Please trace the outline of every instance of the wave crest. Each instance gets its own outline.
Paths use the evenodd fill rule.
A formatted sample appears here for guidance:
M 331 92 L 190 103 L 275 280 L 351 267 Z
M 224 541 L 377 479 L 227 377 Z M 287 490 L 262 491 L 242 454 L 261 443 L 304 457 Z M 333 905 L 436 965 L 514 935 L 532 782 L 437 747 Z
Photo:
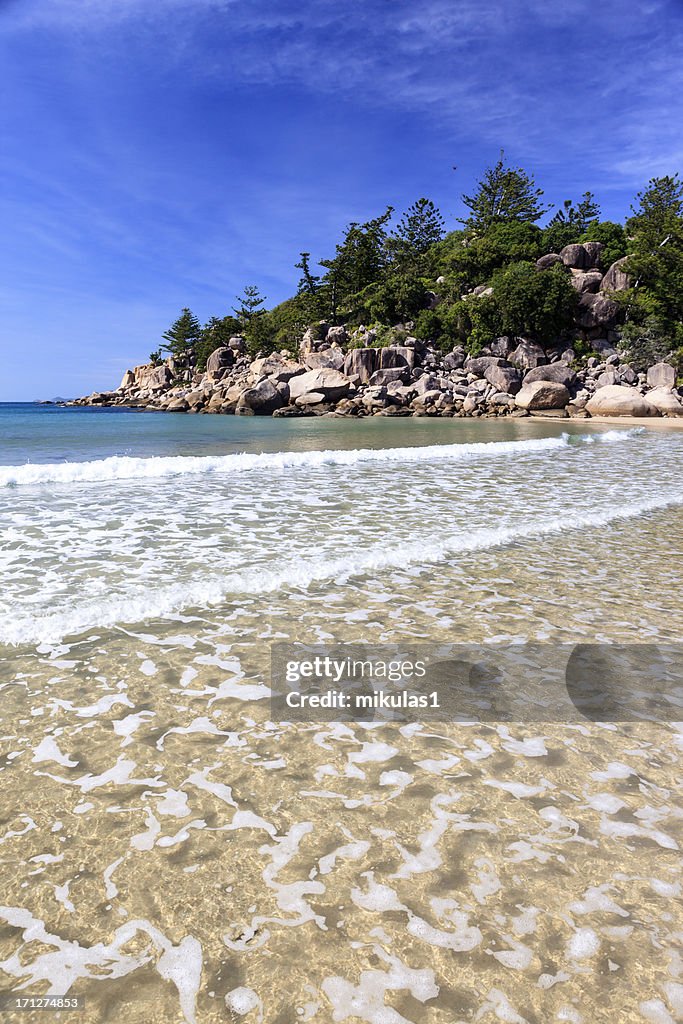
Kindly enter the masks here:
M 19 466 L 0 466 L 0 487 L 53 484 L 105 483 L 123 480 L 144 480 L 169 478 L 192 474 L 230 474 L 258 470 L 282 470 L 331 466 L 350 466 L 362 463 L 405 463 L 528 454 L 564 448 L 576 442 L 621 441 L 641 433 L 640 429 L 625 429 L 592 434 L 571 435 L 566 432 L 557 437 L 491 442 L 460 443 L 441 445 L 369 449 L 346 449 L 296 452 L 233 453 L 221 456 L 166 456 L 145 458 L 125 456 L 114 456 L 99 460 L 50 464 L 30 463 Z

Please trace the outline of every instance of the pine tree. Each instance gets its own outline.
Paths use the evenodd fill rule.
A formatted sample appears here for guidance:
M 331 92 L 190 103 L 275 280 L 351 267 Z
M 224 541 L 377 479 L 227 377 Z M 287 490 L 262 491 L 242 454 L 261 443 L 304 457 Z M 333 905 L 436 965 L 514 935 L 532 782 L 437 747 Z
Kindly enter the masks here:
M 521 168 L 505 167 L 503 150 L 495 167 L 487 169 L 474 196 L 463 195 L 462 200 L 471 212 L 468 218 L 460 219 L 467 229 L 478 234 L 485 233 L 492 224 L 510 222 L 536 222 L 549 208 L 540 204 L 543 190 L 536 187 L 534 179 Z
M 625 223 L 631 251 L 626 268 L 633 278 L 632 304 L 628 312 L 629 318 L 643 324 L 648 319 L 669 342 L 671 348 L 683 346 L 683 182 L 675 175 L 651 179 L 645 189 L 637 194 L 638 206 L 632 207 L 634 215 Z
M 321 281 L 322 297 L 332 321 L 336 323 L 340 310 L 346 306 L 351 299 L 380 278 L 387 262 L 387 224 L 393 212 L 393 207 L 387 207 L 385 213 L 364 223 L 352 222 L 347 228 L 342 242 L 337 245 L 335 257 L 329 260 L 320 260 L 320 265 L 327 269 Z
M 586 191 L 575 207 L 571 199 L 564 200 L 562 209 L 558 210 L 550 220 L 549 225 L 558 224 L 566 225 L 576 229 L 578 233 L 583 233 L 589 228 L 590 224 L 596 221 L 600 213 L 600 209 L 592 192 Z
M 316 295 L 319 285 L 320 277 L 312 274 L 310 267 L 310 252 L 300 252 L 300 262 L 295 264 L 296 269 L 302 270 L 302 276 L 299 282 L 297 294 L 302 295 Z
M 656 177 L 649 181 L 647 188 L 637 194 L 638 207 L 631 206 L 634 215 L 626 222 L 627 234 L 635 238 L 641 251 L 651 251 L 666 243 L 667 236 L 679 234 L 683 220 L 683 183 L 676 174 L 672 176 Z
M 419 275 L 427 275 L 431 270 L 427 256 L 429 249 L 443 238 L 445 226 L 441 213 L 431 200 L 422 197 L 416 201 L 404 215 L 387 242 L 387 248 L 392 261 L 399 270 Z
M 244 288 L 243 295 L 237 298 L 238 306 L 232 308 L 243 329 L 247 331 L 254 318 L 265 314 L 266 310 L 264 304 L 266 299 L 261 294 L 257 286 L 253 285 L 249 285 Z
M 189 308 L 184 307 L 179 317 L 162 336 L 166 344 L 161 347 L 176 357 L 187 355 L 192 350 L 201 338 L 201 325 Z

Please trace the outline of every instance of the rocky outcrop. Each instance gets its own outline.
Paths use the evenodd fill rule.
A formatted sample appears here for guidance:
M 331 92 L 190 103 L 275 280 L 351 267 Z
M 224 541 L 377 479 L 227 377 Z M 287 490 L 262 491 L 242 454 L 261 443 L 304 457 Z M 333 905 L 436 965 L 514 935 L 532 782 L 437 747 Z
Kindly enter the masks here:
M 235 415 L 271 415 L 278 409 L 285 405 L 290 396 L 290 390 L 288 384 L 283 384 L 279 389 L 269 378 L 261 381 L 254 387 L 243 391 L 236 404 Z
M 650 367 L 647 372 L 647 382 L 650 387 L 655 388 L 673 388 L 676 381 L 676 373 L 673 366 L 664 362 L 660 362 Z
M 514 366 L 521 370 L 529 370 L 537 367 L 547 362 L 547 357 L 543 348 L 539 345 L 525 339 L 520 339 L 517 347 L 512 351 L 508 357 L 508 361 Z
M 602 292 L 616 292 L 626 290 L 631 286 L 631 279 L 624 269 L 629 257 L 623 257 L 612 264 L 607 271 L 602 281 L 601 288 Z
M 207 361 L 206 368 L 206 372 L 209 379 L 218 380 L 222 378 L 226 370 L 235 363 L 235 350 L 227 345 L 214 350 L 210 355 Z
M 660 415 L 670 417 L 679 417 L 683 416 L 683 404 L 677 394 L 674 393 L 673 389 L 665 386 L 659 386 L 648 392 L 645 397 L 647 401 Z
M 350 350 L 346 356 L 343 370 L 346 376 L 351 377 L 357 376 L 361 383 L 366 383 L 374 373 L 378 366 L 378 350 L 374 348 L 356 348 Z
M 565 266 L 582 270 L 587 270 L 598 266 L 603 248 L 602 242 L 588 242 L 581 244 L 571 244 L 566 246 L 561 250 L 559 255 L 561 260 Z
M 287 416 L 434 416 L 447 417 L 558 416 L 587 417 L 591 415 L 683 416 L 683 389 L 676 389 L 676 369 L 666 362 L 651 366 L 646 374 L 635 371 L 619 351 L 619 333 L 609 326 L 595 326 L 583 335 L 594 353 L 578 360 L 580 350 L 561 340 L 547 347 L 527 338 L 499 337 L 475 355 L 469 355 L 461 345 L 444 354 L 429 342 L 410 335 L 404 326 L 394 329 L 395 343 L 377 348 L 377 331 L 359 327 L 348 340 L 348 333 L 321 323 L 307 331 L 301 344 L 301 361 L 285 350 L 251 360 L 240 352 L 241 338 L 211 354 L 204 372 L 197 370 L 191 354 L 185 359 L 169 359 L 160 365 L 144 365 L 125 372 L 118 391 L 95 393 L 74 403 L 101 407 L 109 405 L 198 414 L 219 414 Z M 608 321 L 616 304 L 601 292 L 581 294 L 582 309 L 599 310 L 606 304 Z M 585 262 L 598 257 L 584 246 L 569 255 Z M 343 337 L 356 346 L 362 339 L 375 342 L 346 350 L 339 344 Z M 578 275 L 598 277 L 595 269 L 572 268 Z
M 331 347 L 308 353 L 304 358 L 304 364 L 306 369 L 310 370 L 324 368 L 328 368 L 342 371 L 345 363 L 345 356 L 343 350 L 336 345 Z
M 546 270 L 559 263 L 563 263 L 562 257 L 558 254 L 554 253 L 549 253 L 539 258 L 536 262 L 536 267 L 540 270 Z
M 293 377 L 305 372 L 305 367 L 297 362 L 277 354 L 256 360 L 251 364 L 250 371 L 252 377 L 256 380 L 265 376 L 276 382 L 287 382 Z
M 529 382 L 525 381 L 514 401 L 518 407 L 527 411 L 564 409 L 570 401 L 570 393 L 564 385 L 551 381 L 540 380 Z
M 586 410 L 593 416 L 621 416 L 646 417 L 656 412 L 653 406 L 634 388 L 622 385 L 610 385 L 600 388 L 586 404 Z
M 579 294 L 589 293 L 597 293 L 601 286 L 602 280 L 602 275 L 600 271 L 595 269 L 586 271 L 572 271 L 571 284 Z
M 579 300 L 579 309 L 577 320 L 582 327 L 589 328 L 599 327 L 604 329 L 616 326 L 619 315 L 619 306 L 612 300 L 599 294 L 584 293 Z
M 576 380 L 576 374 L 563 360 L 556 363 L 540 366 L 530 370 L 524 375 L 524 386 L 534 382 L 543 381 L 558 383 L 563 385 L 567 388 L 572 387 Z
M 511 395 L 515 395 L 520 389 L 522 385 L 522 380 L 520 372 L 515 367 L 493 364 L 485 368 L 484 373 L 484 378 L 498 391 Z
M 294 377 L 289 381 L 290 396 L 292 400 L 297 401 L 307 394 L 318 393 L 327 401 L 336 401 L 344 397 L 348 394 L 352 381 L 345 375 L 334 369 L 321 368 L 309 371 Z

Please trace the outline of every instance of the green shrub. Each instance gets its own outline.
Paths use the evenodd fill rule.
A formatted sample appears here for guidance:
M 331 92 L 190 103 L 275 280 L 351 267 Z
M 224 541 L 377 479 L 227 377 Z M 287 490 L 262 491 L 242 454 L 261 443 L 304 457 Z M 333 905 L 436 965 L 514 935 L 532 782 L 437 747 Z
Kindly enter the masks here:
M 553 343 L 572 327 L 578 302 L 578 296 L 564 267 L 557 265 L 547 270 L 539 271 L 531 262 L 519 262 L 496 274 L 494 278 L 494 295 L 500 314 L 500 334 L 528 336 L 545 346 Z

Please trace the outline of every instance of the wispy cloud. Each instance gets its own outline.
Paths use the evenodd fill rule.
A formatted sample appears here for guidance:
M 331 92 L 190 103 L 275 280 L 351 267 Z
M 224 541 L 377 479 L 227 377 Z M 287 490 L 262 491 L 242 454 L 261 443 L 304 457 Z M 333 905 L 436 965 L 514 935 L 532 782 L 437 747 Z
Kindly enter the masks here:
M 225 85 L 298 86 L 316 95 L 331 95 L 420 114 L 438 128 L 458 136 L 469 135 L 528 157 L 547 156 L 551 136 L 558 153 L 575 154 L 621 179 L 639 179 L 643 171 L 680 157 L 679 126 L 683 118 L 683 74 L 679 57 L 683 44 L 683 13 L 677 0 L 655 0 L 634 6 L 611 0 L 598 4 L 577 0 L 569 7 L 540 0 L 429 0 L 415 6 L 413 0 L 348 0 L 343 4 L 329 0 L 278 0 L 258 5 L 246 0 L 102 0 L 27 0 L 7 8 L 3 23 L 10 32 L 45 28 L 77 35 L 108 34 L 109 45 L 116 46 L 115 26 L 137 29 L 133 45 L 148 48 L 155 61 L 176 66 L 176 72 L 209 77 Z

